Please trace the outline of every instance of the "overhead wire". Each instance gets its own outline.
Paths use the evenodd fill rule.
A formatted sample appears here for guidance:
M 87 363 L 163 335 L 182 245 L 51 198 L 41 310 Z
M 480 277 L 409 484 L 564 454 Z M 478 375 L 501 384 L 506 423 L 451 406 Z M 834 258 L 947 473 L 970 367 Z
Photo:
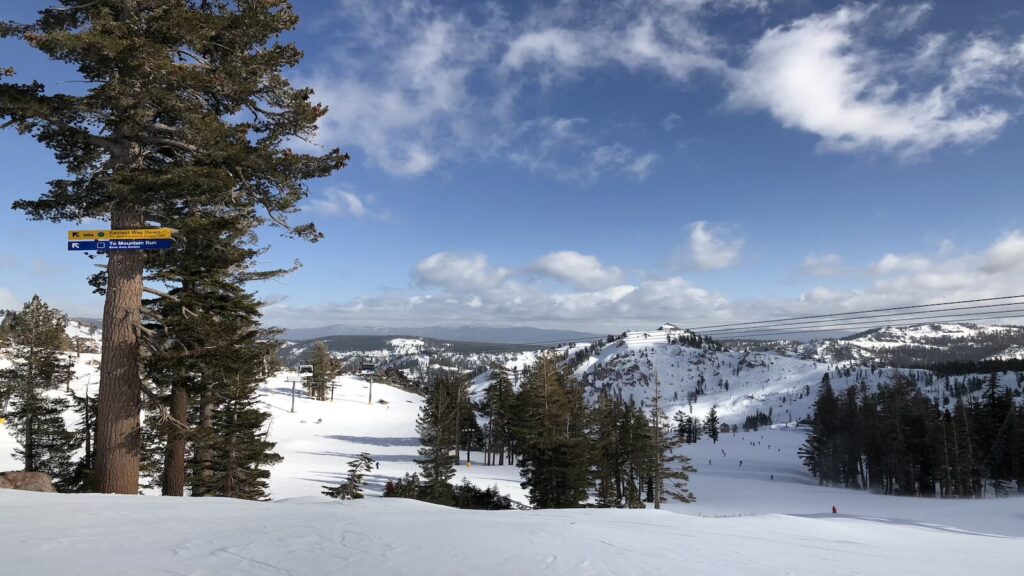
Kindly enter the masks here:
M 720 340 L 770 339 L 778 336 L 808 334 L 827 332 L 851 332 L 886 326 L 903 327 L 929 323 L 939 323 L 945 320 L 964 322 L 976 320 L 1006 320 L 1024 317 L 1024 308 L 1009 308 L 1015 306 L 1022 306 L 1024 302 L 1005 302 L 994 304 L 962 306 L 968 304 L 1024 299 L 1024 295 L 1013 295 L 908 306 L 892 307 L 828 314 L 813 315 L 686 328 L 690 332 Z M 490 344 L 477 347 L 459 346 L 459 351 L 466 353 L 508 353 L 520 351 L 530 351 L 570 344 L 590 344 L 605 340 L 607 336 L 506 344 Z

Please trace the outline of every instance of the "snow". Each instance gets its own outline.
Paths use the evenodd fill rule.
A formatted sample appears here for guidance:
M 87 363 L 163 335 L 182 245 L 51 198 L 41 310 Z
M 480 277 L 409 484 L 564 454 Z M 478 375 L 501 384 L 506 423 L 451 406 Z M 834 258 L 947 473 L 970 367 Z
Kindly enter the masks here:
M 368 402 L 370 383 L 350 375 L 337 380 L 333 402 L 315 402 L 299 394 L 291 414 L 291 373 L 284 372 L 267 381 L 260 394 L 271 414 L 270 436 L 285 461 L 273 468 L 269 488 L 275 501 L 261 503 L 216 499 L 34 494 L 0 489 L 0 574 L 66 575 L 151 574 L 347 574 L 487 575 L 538 574 L 756 574 L 773 575 L 870 574 L 1011 574 L 1024 556 L 1024 498 L 957 501 L 895 497 L 817 486 L 799 463 L 796 452 L 805 435 L 793 426 L 723 435 L 717 445 L 708 439 L 682 449 L 698 469 L 689 483 L 698 500 L 693 504 L 667 503 L 664 510 L 461 511 L 413 501 L 377 498 L 385 481 L 416 470 L 415 418 L 423 398 L 384 384 L 373 384 L 373 403 Z M 366 500 L 339 503 L 320 495 L 321 485 L 339 481 L 350 459 L 366 450 L 381 464 L 370 474 Z M 459 465 L 457 481 L 464 477 L 481 486 L 496 485 L 518 502 L 526 501 L 515 466 L 483 466 L 477 452 L 471 466 Z M 94 356 L 82 354 L 77 389 L 94 373 Z M 0 449 L 9 453 L 10 440 L 0 427 Z
M 276 499 L 319 495 L 323 486 L 340 483 L 347 471 L 346 463 L 362 452 L 370 452 L 380 467 L 367 476 L 369 494 L 380 494 L 387 480 L 418 471 L 416 463 L 419 440 L 414 426 L 423 397 L 380 383 L 373 384 L 373 402 L 369 403 L 370 383 L 357 377 L 346 375 L 335 380 L 334 402 L 320 402 L 305 398 L 298 383 L 295 413 L 290 413 L 291 387 L 289 380 L 298 377 L 294 372 L 283 372 L 270 379 L 261 391 L 262 399 L 272 415 L 269 438 L 277 444 L 276 450 L 285 460 L 273 468 L 270 483 L 271 494 Z M 517 469 L 510 467 L 482 467 L 482 454 L 474 453 L 469 465 L 464 462 L 457 468 L 456 482 L 465 477 L 485 487 L 494 485 L 517 500 L 525 501 Z
M 42 576 L 134 574 L 301 575 L 339 574 L 358 575 L 629 575 L 688 574 L 693 576 L 750 573 L 765 575 L 882 574 L 917 575 L 1010 574 L 1019 568 L 1024 539 L 1009 537 L 887 519 L 825 514 L 806 516 L 772 514 L 711 518 L 651 510 L 565 510 L 488 512 L 455 510 L 407 500 L 377 498 L 348 502 L 303 499 L 266 503 L 211 499 L 183 499 L 90 495 L 50 495 L 0 490 L 1 568 L 4 573 Z

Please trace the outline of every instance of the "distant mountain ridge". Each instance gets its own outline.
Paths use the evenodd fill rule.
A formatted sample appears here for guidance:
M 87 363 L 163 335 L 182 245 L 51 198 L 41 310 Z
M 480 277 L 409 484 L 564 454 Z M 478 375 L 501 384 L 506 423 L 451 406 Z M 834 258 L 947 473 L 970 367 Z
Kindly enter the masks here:
M 298 341 L 337 336 L 382 336 L 427 338 L 445 341 L 471 342 L 476 343 L 482 342 L 498 344 L 520 344 L 568 342 L 595 338 L 601 335 L 569 330 L 536 328 L 532 327 L 502 327 L 468 326 L 449 327 L 443 326 L 411 327 L 398 327 L 388 328 L 336 324 L 312 328 L 286 329 L 280 338 L 291 341 Z
M 726 342 L 729 346 L 761 351 L 772 351 L 780 354 L 824 362 L 846 362 L 869 363 L 899 367 L 926 367 L 939 364 L 1001 360 L 1024 359 L 1024 327 L 1012 325 L 982 325 L 970 323 L 930 323 L 911 326 L 884 327 L 868 330 L 846 337 L 814 340 L 804 343 L 790 340 L 770 341 L 740 341 Z

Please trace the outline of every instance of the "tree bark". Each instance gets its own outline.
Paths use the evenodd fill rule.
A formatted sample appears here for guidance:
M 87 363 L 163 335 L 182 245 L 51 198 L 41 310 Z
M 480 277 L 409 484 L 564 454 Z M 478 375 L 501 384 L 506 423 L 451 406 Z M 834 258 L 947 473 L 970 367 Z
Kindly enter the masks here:
M 214 405 L 212 392 L 208 383 L 200 398 L 200 425 L 202 432 L 199 443 L 196 449 L 197 477 L 197 482 L 192 491 L 193 496 L 206 496 L 211 474 L 210 467 L 213 457 L 213 453 L 209 446 L 213 427 L 213 413 Z
M 185 484 L 185 466 L 186 438 L 183 431 L 173 427 L 170 431 L 165 450 L 164 477 L 162 494 L 166 496 L 183 496 Z M 169 401 L 169 411 L 171 416 L 180 422 L 187 422 L 188 397 L 185 387 L 181 384 L 173 384 Z
M 103 317 L 102 352 L 100 371 L 99 408 L 97 419 L 96 450 L 96 491 L 102 493 L 137 494 L 140 462 L 140 412 L 141 408 L 139 364 L 139 331 L 144 255 L 141 251 L 116 251 L 109 253 L 107 287 Z M 120 207 L 112 213 L 111 224 L 113 229 L 139 228 L 143 225 L 142 211 Z

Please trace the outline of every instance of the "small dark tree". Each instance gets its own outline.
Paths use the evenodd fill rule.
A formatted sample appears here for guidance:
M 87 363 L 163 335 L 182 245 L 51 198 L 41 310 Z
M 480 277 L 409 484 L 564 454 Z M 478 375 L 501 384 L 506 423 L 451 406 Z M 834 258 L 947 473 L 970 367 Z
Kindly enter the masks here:
M 708 437 L 712 439 L 713 443 L 717 443 L 721 429 L 721 424 L 718 416 L 716 407 L 712 406 L 704 421 L 704 430 Z
M 336 486 L 323 486 L 325 489 L 322 493 L 327 496 L 338 499 L 348 500 L 353 499 L 360 499 L 364 497 L 362 490 L 365 483 L 364 478 L 365 474 L 374 470 L 374 461 L 370 454 L 366 452 L 362 452 L 353 460 L 348 463 L 348 473 L 344 482 Z
M 327 400 L 327 393 L 330 388 L 330 384 L 339 372 L 338 364 L 331 354 L 325 342 L 316 342 L 312 353 L 311 362 L 313 369 L 312 374 L 305 379 L 305 388 L 310 397 L 316 400 L 323 401 Z

